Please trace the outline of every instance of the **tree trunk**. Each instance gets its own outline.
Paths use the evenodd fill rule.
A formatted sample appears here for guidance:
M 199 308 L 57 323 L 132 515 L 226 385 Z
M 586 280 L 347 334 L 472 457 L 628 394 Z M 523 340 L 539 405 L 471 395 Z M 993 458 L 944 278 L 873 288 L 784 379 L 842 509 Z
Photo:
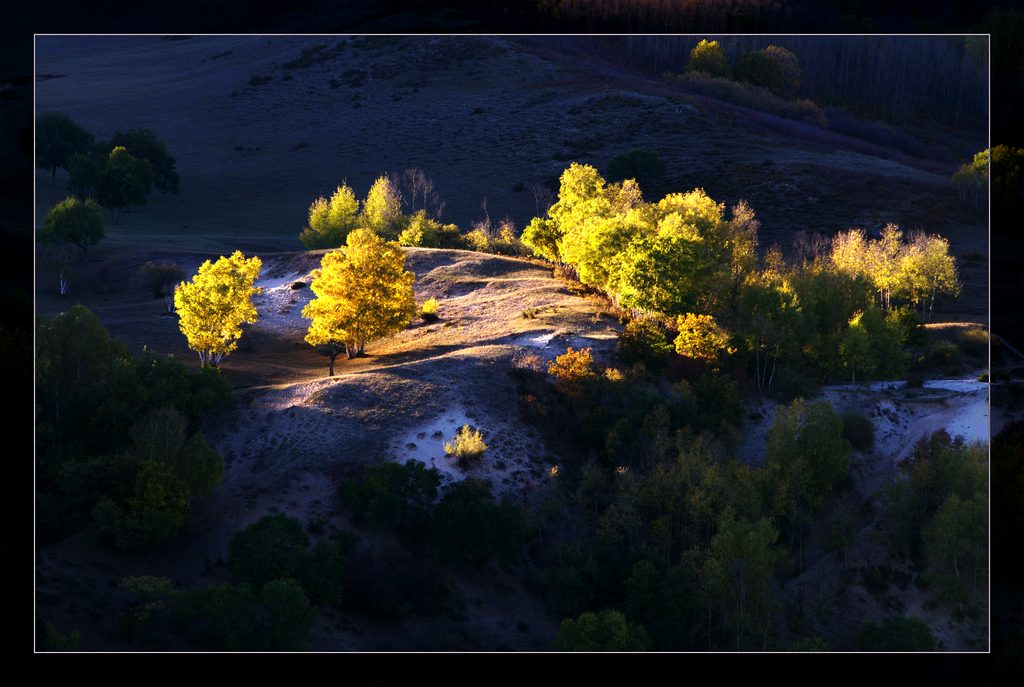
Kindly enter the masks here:
M 334 377 L 334 366 L 335 360 L 338 354 L 334 353 L 329 356 L 329 376 Z

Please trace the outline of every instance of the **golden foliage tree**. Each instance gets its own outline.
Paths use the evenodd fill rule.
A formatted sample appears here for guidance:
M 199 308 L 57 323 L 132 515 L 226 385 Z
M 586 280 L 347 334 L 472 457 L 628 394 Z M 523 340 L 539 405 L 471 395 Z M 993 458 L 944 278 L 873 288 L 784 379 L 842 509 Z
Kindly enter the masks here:
M 402 213 L 401 196 L 397 187 L 388 176 L 383 175 L 376 179 L 370 189 L 364 202 L 360 222 L 361 226 L 371 228 L 377 233 L 388 238 L 396 238 L 401 231 L 404 218 Z
M 254 286 L 262 264 L 259 257 L 246 258 L 241 251 L 235 251 L 229 258 L 221 256 L 217 262 L 204 261 L 191 282 L 182 282 L 175 289 L 174 302 L 179 318 L 179 327 L 188 340 L 189 347 L 198 353 L 202 365 L 217 366 L 226 355 L 235 350 L 242 333 L 242 325 L 256 323 L 258 316 L 252 298 L 263 290 Z
M 556 384 L 564 391 L 574 394 L 585 380 L 596 377 L 591 349 L 590 347 L 576 350 L 570 346 L 565 353 L 557 357 L 549 363 L 548 371 L 556 380 Z
M 679 317 L 677 322 L 679 334 L 675 341 L 676 351 L 684 356 L 705 361 L 709 363 L 716 363 L 721 352 L 732 353 L 736 350 L 728 346 L 729 338 L 728 332 L 719 325 L 713 316 L 701 314 L 688 313 Z
M 338 187 L 329 200 L 321 196 L 314 201 L 309 208 L 308 226 L 300 233 L 299 238 L 305 247 L 310 249 L 327 248 L 337 248 L 343 244 L 349 232 L 356 226 L 359 212 L 359 203 L 350 187 L 344 183 Z
M 345 248 L 325 254 L 320 269 L 313 271 L 311 288 L 316 297 L 303 308 L 302 316 L 312 321 L 304 340 L 330 359 L 329 374 L 333 377 L 335 360 L 342 351 L 350 359 L 363 354 L 366 343 L 399 332 L 408 325 L 416 311 L 413 289 L 414 273 L 405 270 L 405 255 L 397 242 L 384 240 L 369 229 L 358 229 L 349 233 Z

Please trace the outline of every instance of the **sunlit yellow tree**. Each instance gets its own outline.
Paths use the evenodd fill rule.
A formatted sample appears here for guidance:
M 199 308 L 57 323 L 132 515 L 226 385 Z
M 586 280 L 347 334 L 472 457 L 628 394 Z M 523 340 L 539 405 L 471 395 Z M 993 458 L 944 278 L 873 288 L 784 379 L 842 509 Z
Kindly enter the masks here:
M 345 248 L 325 254 L 320 269 L 313 271 L 311 287 L 316 297 L 303 308 L 302 317 L 312 320 L 305 341 L 329 358 L 329 374 L 333 376 L 335 359 L 343 351 L 349 359 L 363 354 L 366 343 L 399 332 L 408 325 L 416 311 L 413 289 L 414 273 L 405 270 L 405 255 L 397 242 L 384 240 L 369 229 L 357 229 L 349 234 Z
M 675 341 L 676 351 L 682 355 L 714 364 L 722 353 L 732 354 L 736 350 L 729 346 L 729 333 L 718 324 L 713 316 L 701 314 L 687 313 L 677 319 L 679 334 Z
M 397 238 L 402 228 L 403 220 L 401 195 L 397 187 L 387 175 L 383 175 L 374 181 L 363 204 L 362 213 L 359 220 L 361 226 L 371 228 L 377 233 L 388 238 Z
M 299 238 L 305 247 L 310 249 L 327 248 L 337 248 L 343 244 L 348 233 L 356 226 L 359 210 L 359 203 L 350 187 L 344 183 L 338 187 L 329 200 L 321 196 L 314 201 L 309 208 L 308 226 L 300 233 Z
M 225 356 L 235 350 L 242 333 L 242 325 L 256 323 L 258 314 L 252 298 L 263 290 L 254 286 L 262 264 L 259 257 L 246 258 L 241 251 L 236 251 L 229 257 L 221 257 L 213 264 L 209 259 L 203 263 L 191 282 L 182 282 L 175 289 L 174 301 L 181 331 L 187 338 L 189 347 L 198 353 L 202 365 L 217 366 Z

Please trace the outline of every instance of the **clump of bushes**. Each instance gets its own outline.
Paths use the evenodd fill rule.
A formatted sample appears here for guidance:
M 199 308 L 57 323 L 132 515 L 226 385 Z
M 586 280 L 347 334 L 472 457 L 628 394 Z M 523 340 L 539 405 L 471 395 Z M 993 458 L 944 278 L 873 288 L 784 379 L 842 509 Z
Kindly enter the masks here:
M 439 318 L 439 305 L 437 299 L 432 297 L 426 300 L 421 307 L 420 316 L 424 322 L 436 322 Z
M 172 262 L 162 262 L 148 261 L 139 270 L 146 288 L 150 290 L 155 298 L 164 297 L 168 313 L 173 311 L 173 299 L 175 286 L 184 279 L 184 272 L 180 266 Z
M 956 340 L 963 352 L 969 356 L 978 357 L 987 357 L 989 345 L 989 336 L 987 331 L 982 329 L 965 329 L 958 332 Z
M 420 531 L 427 521 L 430 507 L 436 497 L 442 474 L 435 468 L 428 468 L 420 461 L 410 460 L 403 464 L 389 462 L 367 467 L 361 477 L 344 482 L 340 490 L 342 498 L 352 511 L 356 520 L 374 527 L 386 526 L 395 528 L 398 532 L 413 534 Z
M 962 359 L 962 353 L 959 347 L 955 343 L 948 341 L 936 341 L 930 347 L 928 353 L 928 360 L 930 364 L 942 370 L 943 373 L 952 375 L 960 373 Z
M 673 346 L 669 343 L 665 329 L 659 321 L 652 319 L 636 319 L 629 322 L 619 336 L 616 346 L 616 353 L 621 360 L 628 365 L 643 363 L 651 372 L 656 372 L 664 368 L 673 352 Z
M 518 554 L 528 534 L 525 515 L 521 507 L 507 500 L 496 502 L 486 482 L 472 478 L 468 478 L 451 486 L 433 510 L 433 539 L 442 560 L 460 563 L 479 565 L 496 556 L 505 564 L 511 563 Z
M 861 413 L 850 410 L 842 415 L 843 428 L 842 433 L 844 438 L 856 449 L 860 451 L 869 451 L 874 447 L 875 433 L 874 425 L 868 417 Z
M 864 651 L 934 651 L 936 647 L 935 639 L 924 622 L 916 618 L 896 617 L 891 617 L 883 620 L 880 624 L 866 623 L 862 626 L 857 636 L 857 642 L 858 648 Z
M 487 448 L 482 434 L 478 429 L 474 429 L 468 424 L 464 424 L 457 432 L 452 441 L 446 442 L 444 446 L 446 455 L 453 457 L 461 464 L 473 459 L 479 458 Z
M 748 83 L 742 83 L 714 77 L 702 72 L 689 72 L 673 77 L 677 82 L 688 90 L 750 108 L 764 111 L 784 117 L 801 121 L 827 129 L 828 120 L 820 108 L 811 101 L 801 99 L 790 101 L 778 97 L 765 88 Z
M 592 355 L 590 347 L 576 350 L 569 346 L 565 354 L 556 357 L 549 365 L 548 371 L 560 386 L 573 386 L 586 379 L 596 377 Z

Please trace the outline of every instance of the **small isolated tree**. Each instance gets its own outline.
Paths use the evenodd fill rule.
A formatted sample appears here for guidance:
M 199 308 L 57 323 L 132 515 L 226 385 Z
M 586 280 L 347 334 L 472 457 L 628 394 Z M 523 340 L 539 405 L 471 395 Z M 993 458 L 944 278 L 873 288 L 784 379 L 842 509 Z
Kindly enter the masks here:
M 93 136 L 63 113 L 53 112 L 38 116 L 36 123 L 36 156 L 38 168 L 50 169 L 53 178 L 58 167 L 68 169 L 68 159 L 74 155 L 86 153 L 93 141 Z
M 730 63 L 718 41 L 709 41 L 703 38 L 691 51 L 686 71 L 696 71 L 708 73 L 712 76 L 722 78 L 729 78 L 731 71 Z
M 114 223 L 116 224 L 121 210 L 128 209 L 134 206 L 145 204 L 154 182 L 154 171 L 149 161 L 132 156 L 124 147 L 119 146 L 112 149 L 105 163 L 96 176 L 95 187 L 96 198 L 100 205 L 114 211 Z
M 349 359 L 363 354 L 366 343 L 399 332 L 408 325 L 416 311 L 413 287 L 414 273 L 405 270 L 405 255 L 398 243 L 386 241 L 369 229 L 357 229 L 349 234 L 345 248 L 325 254 L 320 269 L 314 271 L 310 286 L 316 297 L 302 310 L 302 316 L 311 321 L 305 340 L 330 359 L 329 374 L 333 376 L 335 359 L 343 351 Z
M 74 197 L 67 197 L 49 210 L 44 220 L 44 226 L 39 235 L 39 241 L 45 245 L 58 245 L 64 243 L 70 243 L 79 247 L 85 257 L 89 246 L 94 245 L 104 238 L 104 225 L 101 208 L 93 199 L 82 201 Z
M 140 269 L 140 273 L 146 286 L 152 293 L 155 298 L 163 297 L 169 313 L 174 311 L 174 296 L 176 285 L 184 279 L 184 273 L 180 266 L 172 262 L 147 261 Z
M 360 226 L 369 228 L 378 234 L 387 238 L 397 238 L 403 224 L 402 203 L 400 192 L 397 187 L 387 175 L 382 175 L 372 185 L 363 204 Z
M 164 193 L 177 193 L 178 189 L 179 177 L 175 169 L 176 163 L 175 158 L 169 154 L 164 143 L 157 138 L 155 132 L 149 129 L 139 129 L 122 132 L 117 130 L 109 143 L 111 147 L 123 147 L 135 158 L 149 162 L 153 173 L 153 187 Z
M 252 298 L 263 291 L 254 285 L 262 265 L 260 258 L 256 256 L 247 259 L 241 251 L 235 251 L 229 258 L 221 256 L 217 262 L 205 261 L 191 282 L 183 282 L 175 289 L 174 302 L 179 318 L 179 327 L 188 340 L 189 347 L 198 353 L 201 364 L 217 366 L 225 356 L 237 349 L 237 342 L 242 334 L 242 325 L 256 323 L 258 316 Z
M 359 202 L 351 188 L 343 182 L 332 195 L 329 200 L 321 196 L 314 201 L 309 208 L 308 226 L 300 233 L 299 239 L 307 249 L 336 248 L 344 244 L 349 232 L 356 227 L 359 210 Z

